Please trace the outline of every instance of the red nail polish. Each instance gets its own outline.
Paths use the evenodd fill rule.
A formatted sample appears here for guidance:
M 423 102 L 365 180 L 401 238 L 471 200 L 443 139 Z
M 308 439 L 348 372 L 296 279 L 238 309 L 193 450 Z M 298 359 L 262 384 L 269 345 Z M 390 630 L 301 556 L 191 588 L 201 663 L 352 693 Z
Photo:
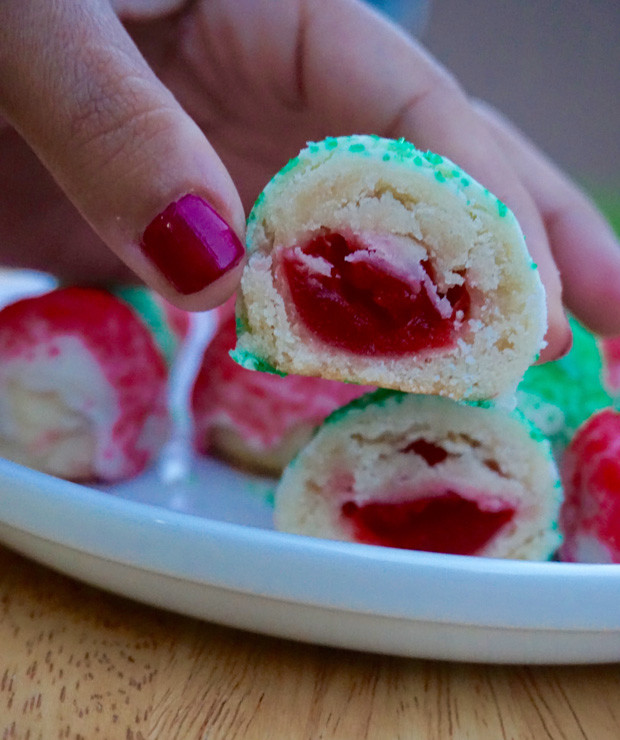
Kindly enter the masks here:
M 193 194 L 186 194 L 161 212 L 145 229 L 140 246 L 142 251 L 170 282 L 179 293 L 186 295 L 197 292 L 208 286 L 241 261 L 245 252 L 244 247 L 230 226 L 205 200 Z

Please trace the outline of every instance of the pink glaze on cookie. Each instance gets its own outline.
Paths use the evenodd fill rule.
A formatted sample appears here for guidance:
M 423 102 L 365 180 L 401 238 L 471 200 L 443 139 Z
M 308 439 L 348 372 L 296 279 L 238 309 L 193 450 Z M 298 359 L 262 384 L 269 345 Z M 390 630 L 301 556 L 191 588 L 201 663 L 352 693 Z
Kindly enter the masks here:
M 448 350 L 454 346 L 463 322 L 469 317 L 471 298 L 464 281 L 443 290 L 437 285 L 433 267 L 428 259 L 416 259 L 409 255 L 401 237 L 369 234 L 346 236 L 340 233 L 331 232 L 317 237 L 305 245 L 276 252 L 298 319 L 311 334 L 327 344 L 361 355 L 378 354 L 386 356 L 396 356 L 412 352 Z
M 148 330 L 127 305 L 106 291 L 88 288 L 71 287 L 52 291 L 43 295 L 18 301 L 0 311 L 0 374 L 3 384 L 19 381 L 19 372 L 27 368 L 29 377 L 37 379 L 37 363 L 41 365 L 40 388 L 47 392 L 61 394 L 70 409 L 88 419 L 96 440 L 92 472 L 93 478 L 105 481 L 114 481 L 137 475 L 151 461 L 163 443 L 168 431 L 168 414 L 166 406 L 167 371 L 165 362 Z M 86 364 L 97 368 L 98 377 L 92 377 L 92 395 L 79 401 L 72 393 L 70 374 L 64 373 L 66 387 L 58 388 L 46 385 L 46 361 L 59 360 L 68 346 L 87 356 Z M 101 378 L 105 379 L 106 389 L 99 388 Z
M 227 315 L 206 349 L 193 389 L 191 403 L 195 421 L 195 446 L 201 453 L 208 453 L 210 445 L 210 436 L 214 427 L 221 426 L 234 430 L 251 447 L 257 450 L 270 449 L 278 445 L 295 429 L 302 425 L 313 427 L 320 423 L 332 411 L 369 391 L 369 387 L 316 378 L 291 375 L 283 376 L 244 369 L 230 358 L 229 351 L 234 348 L 236 337 L 234 316 Z
M 595 413 L 580 427 L 564 454 L 561 471 L 565 492 L 565 499 L 560 512 L 560 528 L 565 538 L 560 550 L 560 559 L 572 562 L 607 562 L 620 563 L 620 413 L 610 408 Z

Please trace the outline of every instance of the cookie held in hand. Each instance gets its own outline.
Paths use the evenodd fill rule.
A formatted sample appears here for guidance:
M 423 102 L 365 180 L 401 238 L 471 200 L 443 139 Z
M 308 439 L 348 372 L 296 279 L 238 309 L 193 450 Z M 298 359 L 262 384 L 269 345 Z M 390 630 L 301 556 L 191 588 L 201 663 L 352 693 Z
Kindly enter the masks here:
M 349 136 L 312 143 L 272 179 L 256 202 L 248 220 L 247 241 L 249 254 L 237 306 L 239 335 L 234 358 L 245 366 L 270 365 L 282 372 L 317 376 L 412 392 L 470 399 L 491 398 L 513 390 L 542 347 L 546 326 L 546 306 L 543 288 L 514 215 L 505 205 L 448 159 L 418 151 L 412 144 L 370 136 Z

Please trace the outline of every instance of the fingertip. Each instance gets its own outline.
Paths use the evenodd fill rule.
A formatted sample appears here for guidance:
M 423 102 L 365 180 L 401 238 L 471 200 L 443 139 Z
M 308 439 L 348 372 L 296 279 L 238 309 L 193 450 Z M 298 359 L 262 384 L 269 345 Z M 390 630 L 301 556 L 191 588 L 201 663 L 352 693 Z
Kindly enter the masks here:
M 198 292 L 190 295 L 181 295 L 176 292 L 167 296 L 168 300 L 179 308 L 187 311 L 196 312 L 209 310 L 221 306 L 234 295 L 238 288 L 243 270 L 244 263 L 241 264 L 232 269 L 212 284 Z M 162 290 L 158 291 L 163 294 Z
M 602 335 L 620 335 L 620 246 L 611 228 L 600 213 L 584 199 L 577 202 L 574 208 L 565 208 L 548 222 L 549 235 L 563 280 L 566 305 L 573 314 L 593 332 Z
M 545 337 L 545 345 L 541 352 L 536 364 L 542 364 L 550 361 L 559 359 L 567 354 L 571 349 L 573 340 L 572 333 L 566 314 L 561 311 L 549 316 L 548 323 L 548 328 Z

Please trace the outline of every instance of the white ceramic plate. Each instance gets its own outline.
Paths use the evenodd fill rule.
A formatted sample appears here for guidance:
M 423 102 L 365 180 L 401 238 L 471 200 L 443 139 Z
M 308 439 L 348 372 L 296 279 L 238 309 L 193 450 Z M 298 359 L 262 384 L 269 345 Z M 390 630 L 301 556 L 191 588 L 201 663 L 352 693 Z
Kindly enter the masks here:
M 0 459 L 0 541 L 33 558 L 81 580 L 140 601 L 196 617 L 267 634 L 342 647 L 407 656 L 472 661 L 519 663 L 614 662 L 620 660 L 620 566 L 522 562 L 416 552 L 327 541 L 271 531 L 271 500 L 274 482 L 246 476 L 212 460 L 192 460 L 186 449 L 188 429 L 182 422 L 158 466 L 138 479 L 105 491 L 71 484 Z M 180 411 L 195 355 L 189 350 L 176 373 L 171 402 Z M 208 336 L 208 326 L 194 336 L 198 344 Z
M 199 462 L 185 482 L 164 483 L 155 471 L 107 493 L 62 481 L 0 460 L 0 540 L 23 553 L 81 580 L 150 604 L 218 623 L 289 638 L 397 655 L 490 662 L 539 663 L 607 662 L 620 660 L 620 566 L 522 562 L 416 552 L 325 541 L 271 531 L 270 484 L 238 474 L 216 462 Z

